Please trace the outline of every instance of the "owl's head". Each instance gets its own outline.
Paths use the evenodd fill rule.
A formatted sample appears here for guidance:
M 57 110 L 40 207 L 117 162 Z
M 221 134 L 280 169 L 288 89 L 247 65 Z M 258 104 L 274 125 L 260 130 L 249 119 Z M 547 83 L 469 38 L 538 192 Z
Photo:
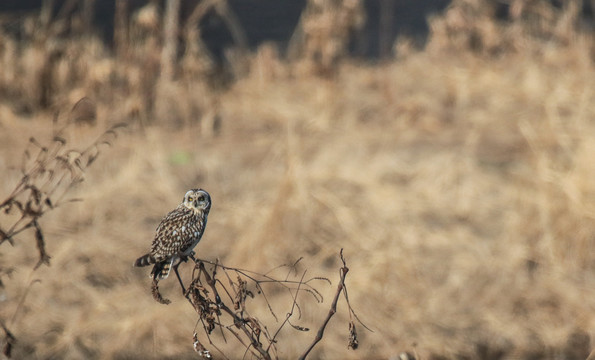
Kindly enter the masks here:
M 184 197 L 183 201 L 183 205 L 192 210 L 199 212 L 204 212 L 208 213 L 210 209 L 211 205 L 211 199 L 209 194 L 205 190 L 199 189 L 192 189 L 187 192 Z

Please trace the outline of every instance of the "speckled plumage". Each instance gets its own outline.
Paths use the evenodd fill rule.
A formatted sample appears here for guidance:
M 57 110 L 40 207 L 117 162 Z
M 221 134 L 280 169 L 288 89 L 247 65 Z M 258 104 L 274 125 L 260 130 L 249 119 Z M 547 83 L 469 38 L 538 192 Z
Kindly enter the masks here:
M 211 205 L 210 195 L 205 191 L 201 189 L 192 189 L 186 193 L 182 202 L 179 206 L 165 216 L 157 228 L 150 252 L 137 259 L 134 266 L 144 266 L 155 264 L 151 273 L 152 278 L 161 280 L 167 278 L 170 270 L 172 266 L 176 266 L 180 260 L 193 253 L 193 249 L 199 242 L 204 232 L 207 222 L 207 218 Z

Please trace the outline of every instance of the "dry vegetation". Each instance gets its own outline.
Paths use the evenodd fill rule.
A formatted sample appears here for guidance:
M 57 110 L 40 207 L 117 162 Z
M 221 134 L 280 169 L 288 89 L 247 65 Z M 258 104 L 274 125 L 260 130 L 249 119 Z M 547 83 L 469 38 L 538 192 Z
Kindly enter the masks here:
M 342 264 L 336 252 L 343 247 L 351 270 L 347 278 L 352 306 L 374 333 L 358 329 L 359 350 L 347 350 L 349 315 L 342 303 L 310 357 L 327 359 L 394 358 L 405 351 L 422 359 L 585 359 L 595 335 L 595 46 L 593 34 L 580 30 L 576 0 L 558 9 L 540 1 L 512 1 L 507 22 L 496 21 L 488 1 L 457 1 L 443 14 L 431 19 L 431 33 L 426 48 L 418 51 L 402 39 L 395 44 L 396 59 L 373 65 L 341 57 L 338 43 L 306 33 L 316 26 L 304 27 L 303 42 L 314 36 L 317 40 L 291 62 L 280 59 L 274 47 L 267 44 L 251 54 L 236 54 L 230 59 L 235 79 L 222 87 L 191 26 L 184 37 L 188 44 L 171 80 L 159 81 L 161 39 L 160 11 L 149 7 L 131 17 L 114 55 L 95 37 L 60 37 L 60 31 L 38 31 L 43 18 L 26 21 L 26 42 L 0 33 L 0 200 L 7 199 L 21 180 L 22 155 L 32 135 L 41 143 L 50 143 L 58 125 L 72 121 L 62 135 L 74 149 L 84 149 L 114 123 L 130 123 L 112 147 L 104 151 L 69 194 L 83 200 L 58 207 L 38 219 L 52 264 L 33 270 L 40 255 L 25 231 L 13 245 L 0 244 L 0 320 L 17 340 L 12 349 L 14 358 L 195 358 L 192 336 L 198 320 L 173 278 L 160 284 L 161 293 L 173 301 L 167 307 L 152 300 L 147 270 L 131 268 L 134 259 L 147 250 L 160 217 L 177 204 L 187 189 L 199 186 L 209 191 L 214 202 L 205 236 L 196 249 L 198 257 L 264 273 L 281 264 L 290 264 L 303 256 L 297 273 L 330 278 L 335 286 L 319 286 L 326 303 L 303 310 L 299 325 L 316 330 L 327 315 Z M 313 332 L 284 331 L 277 337 L 279 358 L 298 358 L 313 340 Z M 292 300 L 282 291 L 270 295 L 271 304 L 281 315 L 291 310 Z M 94 101 L 75 116 L 67 111 L 83 95 Z M 229 343 L 221 348 L 231 358 L 240 358 L 245 352 Z M 194 268 L 190 263 L 180 265 L 182 276 L 189 282 Z M 278 325 L 263 305 L 259 319 Z M 2 230 L 10 219 L 0 217 Z

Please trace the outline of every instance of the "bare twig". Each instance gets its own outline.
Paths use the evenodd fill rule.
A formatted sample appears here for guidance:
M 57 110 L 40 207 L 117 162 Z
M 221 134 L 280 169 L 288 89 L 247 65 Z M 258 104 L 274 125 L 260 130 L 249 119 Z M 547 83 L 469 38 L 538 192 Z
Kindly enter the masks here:
M 353 315 L 367 330 L 371 331 L 368 327 L 363 324 L 355 314 L 349 302 L 347 294 L 347 289 L 345 283 L 345 279 L 349 269 L 346 264 L 343 254 L 343 248 L 340 251 L 340 258 L 343 265 L 340 270 L 340 280 L 337 289 L 327 316 L 318 331 L 313 341 L 303 354 L 298 358 L 301 360 L 305 359 L 312 350 L 323 338 L 325 329 L 333 315 L 336 313 L 338 300 L 342 292 L 344 294 L 348 307 L 350 316 Z M 355 324 L 352 319 L 349 324 L 349 340 L 348 347 L 354 350 L 358 348 L 359 344 L 357 337 L 357 334 Z
M 274 269 L 287 267 L 291 271 L 280 280 L 272 276 L 270 272 L 263 274 L 248 270 L 230 267 L 221 264 L 218 260 L 214 262 L 190 257 L 195 263 L 190 284 L 186 287 L 180 278 L 178 279 L 185 297 L 199 316 L 197 324 L 201 323 L 209 344 L 226 358 L 228 357 L 212 342 L 211 333 L 218 327 L 226 343 L 225 333 L 231 334 L 245 349 L 244 358 L 248 354 L 255 358 L 264 360 L 277 359 L 277 350 L 279 334 L 285 328 L 289 326 L 296 330 L 305 332 L 310 330 L 294 323 L 294 318 L 301 319 L 302 305 L 298 302 L 300 293 L 310 294 L 316 302 L 322 302 L 322 295 L 311 283 L 316 280 L 330 282 L 330 280 L 320 277 L 305 278 L 307 271 L 303 271 L 298 280 L 289 279 L 292 272 L 296 274 L 296 266 L 300 259 L 291 265 L 283 265 Z M 268 329 L 258 318 L 250 314 L 249 300 L 258 298 L 259 294 L 277 323 L 278 319 L 267 297 L 263 285 L 281 286 L 290 296 L 291 305 L 285 317 L 271 334 Z M 302 356 L 302 360 L 323 337 L 325 328 L 336 310 L 339 297 L 343 292 L 348 305 L 350 317 L 355 315 L 348 300 L 345 284 L 345 276 L 349 270 L 346 265 L 341 249 L 341 258 L 343 265 L 340 271 L 340 283 L 334 298 L 328 315 L 318 332 L 315 340 Z M 201 341 L 195 327 L 193 335 L 193 344 L 195 351 L 202 357 L 209 359 L 212 355 Z M 354 349 L 358 347 L 357 334 L 354 321 L 349 322 L 349 348 Z M 158 282 L 154 281 L 152 287 L 153 296 L 157 302 L 166 304 L 170 301 L 163 298 L 159 292 Z M 219 272 L 223 272 L 225 283 L 218 278 Z M 211 265 L 208 270 L 205 264 Z
M 67 199 L 66 195 L 78 184 L 84 180 L 84 172 L 96 159 L 105 145 L 110 146 L 112 141 L 117 137 L 117 130 L 126 124 L 118 124 L 111 127 L 85 149 L 81 151 L 66 148 L 67 141 L 62 135 L 69 123 L 54 133 L 48 145 L 43 144 L 31 137 L 28 144 L 23 153 L 23 158 L 20 169 L 22 174 L 20 180 L 7 198 L 0 202 L 0 214 L 11 214 L 15 215 L 0 230 L 0 245 L 6 242 L 14 246 L 18 235 L 32 228 L 39 258 L 32 271 L 37 270 L 42 264 L 50 266 L 50 257 L 46 250 L 46 241 L 40 220 L 47 213 L 64 204 L 76 201 L 76 199 Z M 4 331 L 4 355 L 8 357 L 16 340 L 2 321 L 1 325 Z M 33 281 L 29 285 L 13 316 L 13 320 L 18 312 L 30 287 L 37 281 Z M 1 273 L 6 274 L 14 268 L 8 267 L 3 267 Z M 54 124 L 57 124 L 57 113 L 54 118 Z
M 19 312 L 22 308 L 25 302 L 25 300 L 27 296 L 32 288 L 34 284 L 39 283 L 42 281 L 38 279 L 34 279 L 36 280 L 30 280 L 29 283 L 24 292 L 19 300 L 19 301 L 11 319 L 10 320 L 9 325 L 11 325 L 14 323 L 17 316 Z M 29 279 L 31 279 L 34 270 L 30 273 Z
M 336 312 L 338 300 L 340 295 L 345 287 L 344 281 L 347 274 L 349 270 L 346 265 L 342 254 L 343 250 L 341 248 L 340 257 L 343 262 L 343 266 L 340 270 L 340 280 L 334 297 L 329 311 L 326 317 L 318 331 L 313 341 L 303 354 L 298 358 L 301 360 L 305 359 L 311 351 L 322 339 L 327 325 L 332 317 Z
M 290 318 L 293 316 L 293 313 L 297 305 L 297 298 L 300 290 L 300 286 L 303 282 L 304 277 L 306 273 L 305 270 L 300 280 L 300 283 L 297 288 L 293 300 L 291 309 L 286 315 L 286 317 L 282 324 L 279 327 L 275 333 L 272 338 L 272 340 L 267 350 L 268 352 L 268 350 L 272 344 L 276 343 L 276 339 L 278 335 L 286 323 L 289 323 Z M 299 330 L 305 331 L 309 331 L 309 329 L 301 329 Z M 295 328 L 296 327 L 292 325 L 292 327 L 294 327 Z
M 2 351 L 3 355 L 10 359 L 11 356 L 12 348 L 15 343 L 16 343 L 16 339 L 15 337 L 9 330 L 5 325 L 3 321 L 0 318 L 0 326 L 4 332 L 5 343 Z
M 251 341 L 251 346 L 259 352 L 263 359 L 270 359 L 270 355 L 262 346 L 259 340 L 253 336 L 253 332 L 259 328 L 257 322 L 251 322 L 240 317 L 222 302 L 220 300 L 217 289 L 215 285 L 216 283 L 206 270 L 203 263 L 199 261 L 199 266 L 205 277 L 206 282 L 211 288 L 215 297 L 218 301 L 217 306 L 233 318 L 233 322 L 235 326 L 240 328 L 247 336 Z

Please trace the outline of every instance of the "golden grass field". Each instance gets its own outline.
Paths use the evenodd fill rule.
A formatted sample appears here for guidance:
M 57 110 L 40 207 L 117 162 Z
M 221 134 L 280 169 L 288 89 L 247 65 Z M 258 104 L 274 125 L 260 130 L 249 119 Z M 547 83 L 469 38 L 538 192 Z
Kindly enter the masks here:
M 305 333 L 285 328 L 277 344 L 280 359 L 295 359 L 310 344 L 329 308 L 339 276 L 339 251 L 342 247 L 350 270 L 346 280 L 352 307 L 373 333 L 358 327 L 360 348 L 347 350 L 349 317 L 342 299 L 311 359 L 394 359 L 405 350 L 421 359 L 585 359 L 594 346 L 595 332 L 595 44 L 592 34 L 565 31 L 549 42 L 495 22 L 464 23 L 481 35 L 485 46 L 477 51 L 444 34 L 443 27 L 457 8 L 434 20 L 428 45 L 420 51 L 398 42 L 399 57 L 375 63 L 343 58 L 326 77 L 314 74 L 304 62 L 290 63 L 280 59 L 266 46 L 245 57 L 245 72 L 228 87 L 214 91 L 193 72 L 153 95 L 162 108 L 152 113 L 144 112 L 151 92 L 145 79 L 152 62 L 118 61 L 96 40 L 71 40 L 64 45 L 67 56 L 55 64 L 51 110 L 37 110 L 32 104 L 39 94 L 39 76 L 50 45 L 20 45 L 6 37 L 0 38 L 2 99 L 0 103 L 0 201 L 7 197 L 20 179 L 19 166 L 30 136 L 45 144 L 51 140 L 53 110 L 60 110 L 59 123 L 67 122 L 74 102 L 86 95 L 97 104 L 97 124 L 72 124 L 65 130 L 69 146 L 85 147 L 116 121 L 130 123 L 108 149 L 104 147 L 82 182 L 68 195 L 83 199 L 51 211 L 41 219 L 52 264 L 32 271 L 38 257 L 33 236 L 26 232 L 0 247 L 0 267 L 14 267 L 12 274 L 1 276 L 5 286 L 0 292 L 0 317 L 17 339 L 12 357 L 36 359 L 172 359 L 197 358 L 191 344 L 197 316 L 182 296 L 174 276 L 161 284 L 161 292 L 173 302 L 168 306 L 156 303 L 150 295 L 149 268 L 132 268 L 133 261 L 148 250 L 160 218 L 178 205 L 187 189 L 199 187 L 209 190 L 213 200 L 207 231 L 197 249 L 197 257 L 263 273 L 304 256 L 299 268 L 310 276 L 327 276 L 334 284 L 317 286 L 325 297 L 324 303 L 306 302 L 298 324 L 313 329 Z M 282 318 L 292 303 L 282 292 L 270 299 Z M 229 358 L 240 358 L 245 351 L 232 342 L 221 346 Z M 190 277 L 191 264 L 182 264 L 183 277 Z M 276 327 L 264 310 L 262 320 Z M 143 55 L 143 44 L 133 50 Z

